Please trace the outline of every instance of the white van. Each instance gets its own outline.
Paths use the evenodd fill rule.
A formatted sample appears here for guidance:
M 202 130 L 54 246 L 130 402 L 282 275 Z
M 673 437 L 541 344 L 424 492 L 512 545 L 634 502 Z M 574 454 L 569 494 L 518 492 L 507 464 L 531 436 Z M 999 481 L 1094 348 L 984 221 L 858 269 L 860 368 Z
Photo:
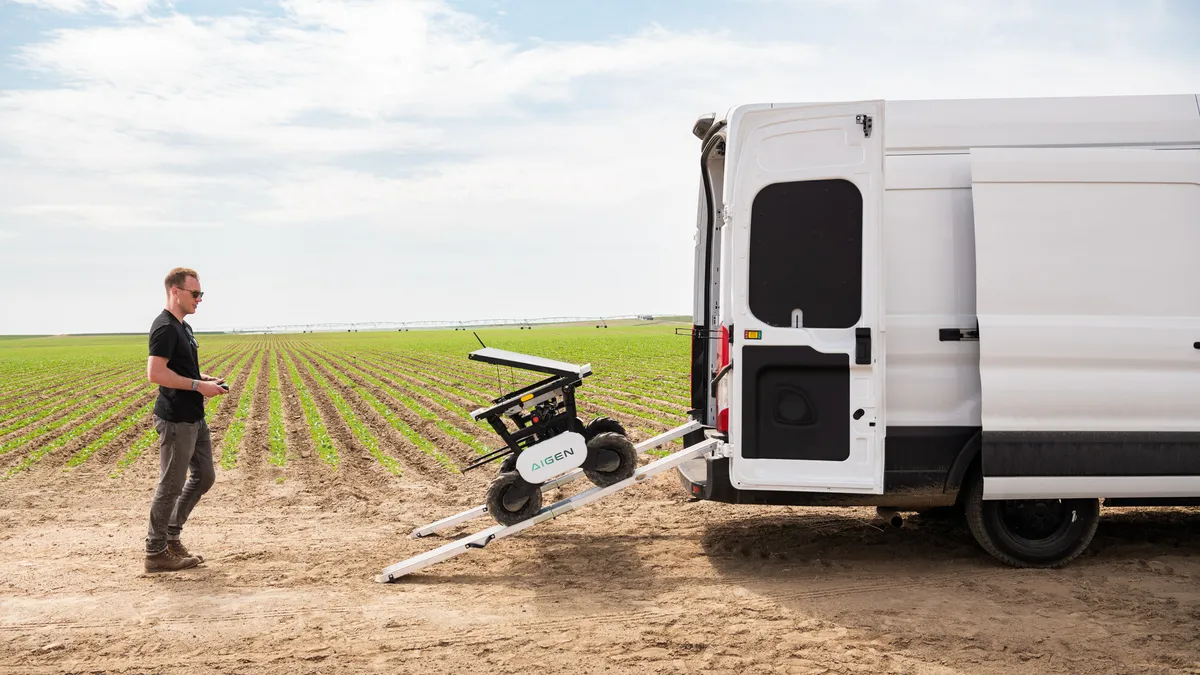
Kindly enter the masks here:
M 1065 564 L 1083 552 L 1096 530 L 1100 502 L 1121 505 L 1200 505 L 1200 96 L 1167 96 L 771 104 L 737 106 L 724 120 L 705 115 L 693 129 L 702 144 L 692 349 L 692 417 L 726 442 L 718 455 L 690 461 L 679 469 L 682 485 L 695 498 L 733 503 L 799 505 L 871 505 L 900 510 L 959 507 L 981 547 L 1008 565 L 1045 567 Z

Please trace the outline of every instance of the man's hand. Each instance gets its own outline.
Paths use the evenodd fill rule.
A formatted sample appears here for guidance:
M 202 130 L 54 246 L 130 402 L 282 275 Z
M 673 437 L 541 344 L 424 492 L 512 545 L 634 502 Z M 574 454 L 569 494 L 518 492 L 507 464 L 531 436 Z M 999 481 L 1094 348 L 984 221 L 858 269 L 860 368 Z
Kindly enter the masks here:
M 206 397 L 211 397 L 226 394 L 227 390 L 215 383 L 216 382 L 209 380 L 198 382 L 197 390 Z
M 224 378 L 219 378 L 206 374 L 202 374 L 199 380 L 204 381 L 210 381 L 219 384 L 225 381 Z

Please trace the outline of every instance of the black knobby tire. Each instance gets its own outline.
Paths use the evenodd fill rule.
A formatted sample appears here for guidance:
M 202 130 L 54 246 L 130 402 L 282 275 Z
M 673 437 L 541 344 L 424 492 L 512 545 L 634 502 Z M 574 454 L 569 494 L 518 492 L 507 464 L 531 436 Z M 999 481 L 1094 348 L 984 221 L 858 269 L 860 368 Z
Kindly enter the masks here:
M 527 482 L 515 471 L 499 473 L 489 484 L 485 501 L 488 512 L 497 522 L 506 525 L 513 525 L 536 515 L 542 506 L 541 487 Z
M 1099 499 L 983 500 L 983 479 L 977 473 L 970 483 L 964 504 L 965 514 L 970 531 L 978 543 L 990 554 L 1005 564 L 1022 568 L 1054 568 L 1066 565 L 1083 553 L 1095 535 L 1099 520 Z
M 628 478 L 637 470 L 637 452 L 631 441 L 623 435 L 615 432 L 603 432 L 588 441 L 588 457 L 583 466 L 585 476 L 597 486 L 606 487 Z
M 501 464 L 499 471 L 501 473 L 511 472 L 516 471 L 516 465 L 517 455 L 513 454 L 506 457 Z
M 584 429 L 583 435 L 586 441 L 588 441 L 602 433 L 615 433 L 627 437 L 628 433 L 620 422 L 610 417 L 597 417 L 589 422 Z

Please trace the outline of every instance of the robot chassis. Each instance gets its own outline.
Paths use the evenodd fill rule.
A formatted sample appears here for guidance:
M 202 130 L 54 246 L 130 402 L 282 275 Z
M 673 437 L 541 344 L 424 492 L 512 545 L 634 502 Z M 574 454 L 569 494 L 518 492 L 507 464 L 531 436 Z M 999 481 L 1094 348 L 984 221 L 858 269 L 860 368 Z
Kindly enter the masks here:
M 547 374 L 547 378 L 492 400 L 490 406 L 472 411 L 473 420 L 485 419 L 502 439 L 506 446 L 485 455 L 464 469 L 464 473 L 503 458 L 499 471 L 488 487 L 485 503 L 486 512 L 499 524 L 511 526 L 533 517 L 542 509 L 543 484 L 578 469 L 597 487 L 608 487 L 632 477 L 637 469 L 638 453 L 621 424 L 609 417 L 598 417 L 585 425 L 577 416 L 574 391 L 592 371 L 590 364 L 577 365 L 499 349 L 485 347 L 470 353 L 468 359 Z M 505 424 L 505 417 L 513 422 L 514 431 Z

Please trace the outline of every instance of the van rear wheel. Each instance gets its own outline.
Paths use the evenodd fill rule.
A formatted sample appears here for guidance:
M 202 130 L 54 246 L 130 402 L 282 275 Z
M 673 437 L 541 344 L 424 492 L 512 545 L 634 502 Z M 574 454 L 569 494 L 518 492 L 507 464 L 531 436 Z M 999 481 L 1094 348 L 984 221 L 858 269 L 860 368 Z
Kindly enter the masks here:
M 1025 568 L 1051 568 L 1064 566 L 1082 554 L 1094 537 L 1099 521 L 1099 499 L 983 500 L 983 477 L 977 474 L 971 483 L 964 505 L 968 526 L 977 542 L 992 556 L 1009 565 Z

